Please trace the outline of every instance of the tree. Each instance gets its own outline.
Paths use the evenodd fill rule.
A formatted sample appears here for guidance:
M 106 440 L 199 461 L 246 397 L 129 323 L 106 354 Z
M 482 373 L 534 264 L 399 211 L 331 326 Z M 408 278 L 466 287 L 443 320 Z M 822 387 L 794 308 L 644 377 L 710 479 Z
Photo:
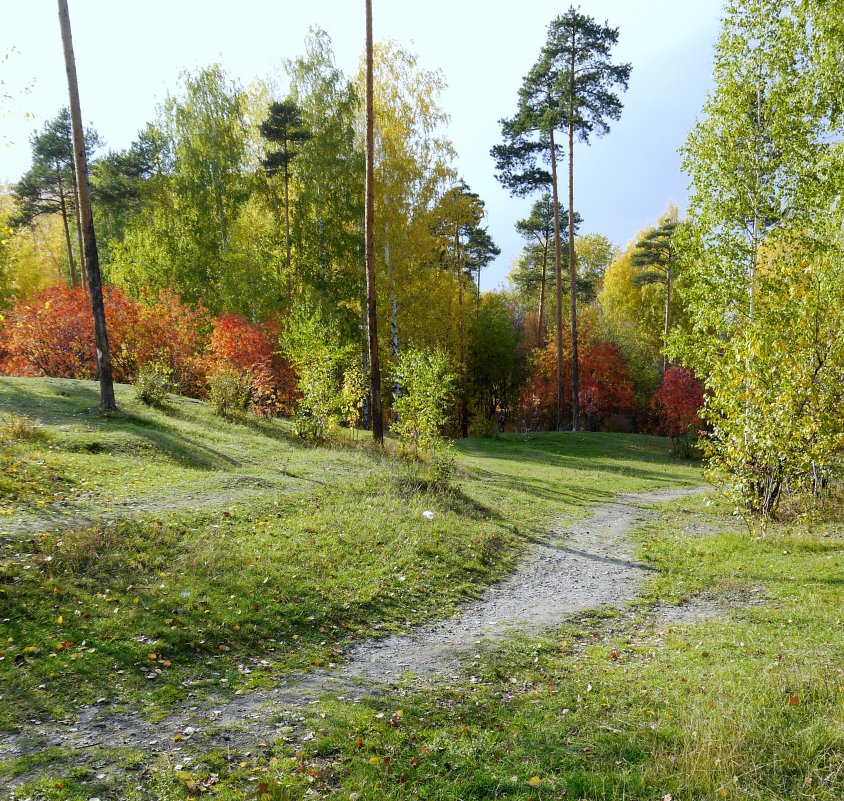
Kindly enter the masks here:
M 556 429 L 562 429 L 564 400 L 563 362 L 562 267 L 560 225 L 560 211 L 557 175 L 557 159 L 564 153 L 555 141 L 555 130 L 562 121 L 553 99 L 554 76 L 550 74 L 544 50 L 538 62 L 525 78 L 519 91 L 518 110 L 513 118 L 500 120 L 504 144 L 492 147 L 491 154 L 496 162 L 498 180 L 515 195 L 523 196 L 550 186 L 552 198 L 551 204 L 554 226 L 553 240 L 555 255 L 556 317 L 556 332 L 557 362 L 556 366 L 557 412 Z M 536 162 L 539 157 L 550 165 L 550 173 Z
M 609 238 L 599 233 L 588 233 L 577 236 L 575 246 L 577 257 L 578 277 L 590 286 L 593 294 L 596 293 L 606 270 L 617 254 L 617 248 Z M 577 227 L 580 222 L 578 217 L 575 222 Z
M 713 431 L 706 441 L 709 468 L 742 510 L 766 519 L 774 514 L 785 489 L 819 491 L 843 441 L 840 408 L 844 371 L 841 298 L 844 293 L 844 250 L 841 239 L 841 153 L 844 131 L 840 102 L 841 77 L 830 69 L 829 53 L 840 51 L 841 15 L 824 4 L 759 0 L 751 4 L 730 2 L 715 52 L 715 88 L 684 147 L 684 168 L 693 178 L 689 212 L 694 224 L 684 245 L 691 257 L 685 271 L 693 331 L 673 337 L 669 352 L 695 371 L 708 391 L 702 415 Z
M 91 188 L 97 229 L 100 233 L 98 241 L 102 263 L 107 264 L 111 259 L 111 248 L 122 241 L 134 217 L 142 212 L 144 202 L 151 193 L 151 181 L 158 172 L 158 159 L 161 149 L 158 133 L 154 126 L 147 126 L 127 149 L 122 151 L 111 151 L 91 164 Z
M 300 145 L 311 137 L 311 133 L 303 126 L 300 108 L 293 102 L 289 100 L 280 102 L 273 102 L 270 106 L 266 120 L 260 126 L 261 134 L 266 141 L 277 145 L 278 149 L 268 153 L 261 161 L 271 179 L 278 175 L 282 176 L 284 194 L 286 269 L 287 301 L 291 304 L 292 288 L 292 277 L 289 192 L 291 177 L 291 163 L 298 154 Z
M 83 287 L 87 280 L 84 271 L 81 222 L 79 217 L 77 183 L 74 167 L 70 110 L 64 106 L 55 118 L 46 122 L 40 133 L 34 134 L 31 139 L 32 153 L 32 167 L 13 188 L 16 210 L 12 224 L 19 227 L 32 226 L 35 220 L 46 215 L 59 214 L 63 226 L 68 265 L 68 274 L 72 287 L 79 281 L 71 234 L 71 216 L 76 233 Z M 101 141 L 93 128 L 85 130 L 86 156 L 90 157 Z
M 105 411 L 117 411 L 113 388 L 111 359 L 103 300 L 101 280 L 93 218 L 90 203 L 86 147 L 81 115 L 80 103 L 67 0 L 58 0 L 58 6 L 70 100 L 75 169 L 84 252 L 89 294 L 93 313 L 101 407 Z
M 649 230 L 637 243 L 633 254 L 632 266 L 643 269 L 634 276 L 634 285 L 639 286 L 658 283 L 665 285 L 664 324 L 663 347 L 667 348 L 671 325 L 671 304 L 672 286 L 678 263 L 678 251 L 675 241 L 678 229 L 681 224 L 677 218 L 675 206 L 674 213 L 663 217 L 658 228 Z M 668 354 L 663 351 L 662 372 L 665 373 L 668 367 Z
M 291 233 L 297 276 L 305 303 L 318 305 L 324 314 L 337 321 L 343 337 L 356 339 L 360 345 L 362 369 L 368 374 L 368 345 L 366 331 L 365 272 L 362 268 L 364 248 L 365 162 L 362 128 L 358 123 L 362 106 L 362 92 L 337 68 L 327 32 L 313 28 L 306 38 L 304 55 L 284 63 L 290 79 L 289 97 L 300 109 L 304 126 L 313 136 L 301 143 L 293 177 L 294 191 L 291 201 Z
M 216 64 L 184 76 L 182 94 L 168 97 L 159 109 L 158 120 L 147 132 L 151 138 L 154 176 L 145 183 L 145 197 L 141 213 L 135 215 L 119 248 L 115 248 L 109 276 L 139 294 L 143 288 L 161 290 L 173 285 L 188 302 L 203 301 L 211 311 L 226 310 L 252 314 L 255 306 L 254 289 L 260 283 L 259 268 L 248 261 L 248 234 L 238 222 L 249 195 L 250 182 L 246 174 L 248 135 L 244 91 Z
M 512 275 L 514 281 L 527 291 L 533 290 L 535 285 L 539 286 L 537 341 L 536 347 L 541 348 L 544 343 L 545 331 L 544 320 L 547 264 L 550 251 L 555 247 L 554 231 L 555 227 L 555 217 L 550 193 L 545 193 L 542 197 L 535 201 L 527 218 L 516 223 L 516 229 L 527 242 L 524 257 L 523 269 L 516 271 Z M 565 215 L 565 209 L 559 208 L 557 214 L 558 219 Z M 561 231 L 563 242 L 567 242 L 567 232 Z M 580 215 L 576 215 L 576 226 L 581 222 Z
M 608 120 L 619 120 L 623 104 L 614 92 L 616 88 L 626 89 L 631 71 L 631 64 L 611 64 L 609 53 L 618 40 L 618 29 L 599 24 L 572 7 L 566 13 L 551 22 L 540 68 L 552 81 L 552 94 L 559 105 L 561 119 L 568 132 L 569 158 L 569 264 L 572 342 L 572 428 L 579 429 L 579 386 L 577 336 L 577 266 L 575 244 L 574 190 L 574 145 L 575 133 L 581 142 L 588 144 L 591 134 L 603 135 L 609 132 Z
M 374 68 L 372 26 L 372 0 L 366 0 L 366 53 L 365 57 L 366 87 L 365 140 L 366 154 L 365 256 L 367 302 L 367 326 L 369 350 L 370 384 L 370 403 L 373 437 L 377 443 L 383 444 L 383 423 L 381 403 L 381 387 L 377 329 L 377 297 L 374 255 L 374 205 L 375 201 L 374 148 L 373 72 Z
M 477 229 L 484 213 L 484 204 L 477 193 L 472 192 L 468 185 L 463 180 L 446 192 L 438 206 L 440 218 L 437 222 L 436 227 L 443 239 L 443 257 L 450 260 L 457 285 L 458 305 L 457 316 L 459 351 L 460 412 L 460 423 L 461 433 L 464 438 L 468 436 L 469 420 L 467 344 L 467 316 L 464 304 L 464 284 L 467 277 L 471 281 L 470 266 L 467 262 L 467 246 L 473 231 Z
M 522 374 L 518 351 L 519 335 L 512 322 L 504 297 L 499 293 L 491 292 L 484 295 L 477 313 L 472 320 L 469 332 L 468 363 L 469 380 L 474 405 L 482 415 L 490 421 L 498 408 L 505 410 L 512 405 L 518 395 Z

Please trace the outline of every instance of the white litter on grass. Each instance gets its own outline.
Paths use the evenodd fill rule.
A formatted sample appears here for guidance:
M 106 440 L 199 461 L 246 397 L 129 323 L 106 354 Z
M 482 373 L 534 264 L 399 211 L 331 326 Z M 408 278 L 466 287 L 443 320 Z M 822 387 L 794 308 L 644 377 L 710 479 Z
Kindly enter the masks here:
M 433 520 L 434 516 L 434 512 L 430 510 L 427 510 L 422 513 L 424 518 L 425 517 L 428 521 Z

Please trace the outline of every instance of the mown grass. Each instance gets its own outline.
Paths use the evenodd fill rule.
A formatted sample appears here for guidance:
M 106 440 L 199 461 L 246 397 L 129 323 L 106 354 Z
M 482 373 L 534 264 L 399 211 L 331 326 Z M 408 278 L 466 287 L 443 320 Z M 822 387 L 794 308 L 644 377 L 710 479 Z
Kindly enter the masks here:
M 349 440 L 324 448 L 304 447 L 278 422 L 223 423 L 202 404 L 176 398 L 160 410 L 137 403 L 129 387 L 118 387 L 119 415 L 97 413 L 95 384 L 59 380 L 0 379 L 0 410 L 29 417 L 45 434 L 40 440 L 5 442 L 2 454 L 17 470 L 2 489 L 8 515 L 0 528 L 0 726 L 10 728 L 24 716 L 63 716 L 101 697 L 160 715 L 189 692 L 230 692 L 273 681 L 291 670 L 330 665 L 349 641 L 445 614 L 508 569 L 534 528 L 559 515 L 574 517 L 617 492 L 700 482 L 697 468 L 671 458 L 665 440 L 621 435 L 545 435 L 460 442 L 456 486 L 450 493 L 412 493 L 395 458 Z M 31 485 L 18 479 L 21 474 L 38 476 Z M 421 513 L 435 511 L 431 522 Z

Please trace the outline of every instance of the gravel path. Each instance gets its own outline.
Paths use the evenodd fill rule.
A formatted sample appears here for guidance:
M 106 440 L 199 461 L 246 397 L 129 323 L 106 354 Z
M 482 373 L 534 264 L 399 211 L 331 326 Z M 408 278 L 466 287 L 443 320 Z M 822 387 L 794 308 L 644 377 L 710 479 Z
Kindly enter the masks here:
M 481 646 L 498 641 L 513 633 L 534 635 L 562 622 L 569 614 L 606 605 L 618 606 L 634 599 L 650 568 L 634 561 L 627 533 L 650 513 L 639 504 L 662 502 L 701 492 L 697 488 L 622 495 L 615 501 L 598 508 L 590 520 L 557 528 L 547 539 L 539 541 L 526 559 L 504 580 L 490 587 L 480 600 L 465 607 L 459 618 L 421 627 L 404 637 L 393 636 L 359 645 L 347 655 L 346 674 L 387 683 L 406 672 L 422 677 L 444 672 L 459 673 L 461 657 Z

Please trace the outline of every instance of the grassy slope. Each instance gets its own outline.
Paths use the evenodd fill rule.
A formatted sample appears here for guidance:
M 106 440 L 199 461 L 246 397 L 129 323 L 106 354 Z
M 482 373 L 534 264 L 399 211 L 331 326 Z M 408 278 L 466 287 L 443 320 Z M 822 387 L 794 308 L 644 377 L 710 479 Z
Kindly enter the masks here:
M 259 649 L 278 670 L 320 656 L 319 636 L 334 643 L 345 622 L 363 632 L 440 612 L 504 568 L 528 530 L 556 514 L 579 515 L 616 491 L 700 480 L 697 471 L 666 458 L 664 442 L 637 437 L 552 435 L 460 443 L 461 493 L 447 498 L 406 497 L 392 477 L 393 463 L 364 449 L 300 449 L 273 425 L 263 429 L 219 424 L 199 406 L 178 402 L 167 415 L 138 408 L 121 393 L 122 406 L 148 424 L 58 414 L 55 392 L 64 390 L 78 404 L 91 403 L 90 388 L 64 383 L 2 381 L 2 405 L 49 416 L 52 440 L 37 447 L 15 445 L 6 460 L 46 459 L 77 488 L 85 470 L 110 464 L 124 471 L 121 481 L 103 475 L 90 505 L 109 509 L 106 493 L 132 496 L 131 479 L 143 480 L 156 499 L 171 497 L 156 485 L 191 486 L 192 495 L 220 500 L 217 488 L 244 472 L 277 484 L 258 497 L 234 482 L 231 517 L 209 512 L 152 515 L 118 527 L 120 545 L 95 542 L 96 561 L 85 538 L 3 535 L 4 575 L 20 577 L 0 598 L 14 613 L 15 638 L 0 666 L 0 685 L 14 708 L 63 708 L 60 694 L 73 684 L 80 697 L 98 690 L 95 669 L 126 663 L 121 693 L 131 699 L 164 700 L 179 691 L 170 677 L 227 674 L 235 685 L 234 660 Z M 725 511 L 698 498 L 684 500 L 636 533 L 641 556 L 657 568 L 638 612 L 586 614 L 542 638 L 507 644 L 491 655 L 473 683 L 353 705 L 327 699 L 313 711 L 314 739 L 291 746 L 280 741 L 251 756 L 208 754 L 185 773 L 155 770 L 136 798 L 190 798 L 192 782 L 219 774 L 215 798 L 293 799 L 315 790 L 343 799 L 467 798 L 560 799 L 814 799 L 828 801 L 844 797 L 844 640 L 841 586 L 844 532 L 834 509 L 815 521 L 777 525 L 765 540 L 753 541 Z M 241 462 L 198 469 L 158 448 L 132 452 L 144 439 L 130 428 L 194 427 L 188 443 L 215 441 L 214 449 Z M 697 625 L 655 624 L 648 605 L 681 601 L 701 593 L 723 601 L 724 617 Z M 149 656 L 133 636 L 146 629 L 176 657 L 150 689 L 125 677 Z M 14 672 L 8 661 L 29 639 L 65 637 L 61 623 L 73 612 L 72 649 L 34 656 Z M 73 799 L 108 793 L 86 774 L 30 785 L 49 799 Z M 123 440 L 126 454 L 88 456 L 67 445 L 107 434 Z M 257 599 L 263 614 L 233 608 L 224 588 Z M 183 640 L 206 636 L 201 661 Z M 203 602 L 180 600 L 185 581 Z M 422 521 L 422 508 L 436 509 L 434 525 Z M 42 515 L 35 488 L 27 505 Z M 231 653 L 204 647 L 228 642 Z M 80 638 L 99 649 L 93 654 L 81 647 Z
M 698 471 L 669 457 L 663 440 L 621 435 L 542 435 L 460 443 L 458 491 L 443 496 L 412 493 L 395 460 L 361 445 L 314 449 L 297 443 L 278 422 L 227 423 L 215 418 L 203 404 L 175 398 L 165 410 L 148 409 L 133 399 L 130 387 L 117 388 L 121 413 L 106 418 L 95 411 L 96 389 L 92 383 L 37 379 L 0 379 L 0 412 L 27 415 L 40 425 L 37 438 L 4 444 L 0 529 L 0 683 L 3 687 L 0 726 L 9 727 L 24 713 L 64 715 L 75 705 L 102 696 L 143 706 L 152 714 L 199 686 L 234 689 L 272 680 L 292 668 L 331 662 L 348 639 L 450 612 L 454 605 L 506 570 L 530 531 L 558 515 L 575 516 L 617 492 L 700 482 Z M 432 523 L 421 516 L 424 509 L 436 511 Z M 90 524 L 65 528 L 84 517 Z

